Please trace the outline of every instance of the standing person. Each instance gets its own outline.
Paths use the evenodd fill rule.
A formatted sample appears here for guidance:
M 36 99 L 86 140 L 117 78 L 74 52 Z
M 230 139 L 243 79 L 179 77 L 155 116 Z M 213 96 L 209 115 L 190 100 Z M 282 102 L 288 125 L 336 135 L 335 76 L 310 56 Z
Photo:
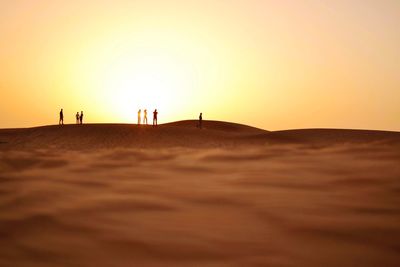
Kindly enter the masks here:
M 63 109 L 62 108 L 59 114 L 59 125 L 63 125 L 65 123 L 63 121 L 64 117 L 63 113 Z
M 153 126 L 157 125 L 157 117 L 158 113 L 156 108 L 153 113 Z
M 147 109 L 145 109 L 144 112 L 143 124 L 147 124 L 146 125 L 148 124 L 147 119 Z
M 80 120 L 80 116 L 78 111 L 76 114 L 76 124 L 79 124 Z
M 141 121 L 141 109 L 139 109 L 138 114 L 138 125 L 140 125 Z
M 199 122 L 198 126 L 201 130 L 202 128 L 202 113 L 200 113 L 199 118 Z
M 80 124 L 83 124 L 83 115 L 84 117 L 83 112 L 82 110 L 79 118 L 80 122 Z

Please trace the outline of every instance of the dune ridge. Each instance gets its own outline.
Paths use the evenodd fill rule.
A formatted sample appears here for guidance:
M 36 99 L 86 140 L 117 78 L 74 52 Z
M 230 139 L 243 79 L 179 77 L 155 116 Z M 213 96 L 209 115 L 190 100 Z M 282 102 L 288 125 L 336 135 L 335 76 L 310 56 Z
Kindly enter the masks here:
M 79 125 L 71 124 L 61 126 L 57 125 L 15 129 L 0 129 L 0 149 L 22 149 L 50 147 L 55 147 L 69 149 L 80 149 L 126 147 L 148 148 L 169 147 L 224 147 L 288 143 L 309 144 L 354 143 L 372 142 L 391 143 L 400 143 L 400 132 L 364 130 L 332 129 L 306 129 L 275 131 L 268 131 L 241 124 L 217 121 L 204 121 L 203 129 L 196 128 L 197 120 L 188 120 L 164 124 L 155 127 L 148 125 L 122 124 L 89 124 Z

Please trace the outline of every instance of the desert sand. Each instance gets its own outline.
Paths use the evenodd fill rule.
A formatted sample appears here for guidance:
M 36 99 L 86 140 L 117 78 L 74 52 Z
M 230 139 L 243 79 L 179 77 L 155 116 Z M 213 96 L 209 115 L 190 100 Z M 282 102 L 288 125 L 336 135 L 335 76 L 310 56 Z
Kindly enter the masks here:
M 400 132 L 329 129 L 314 129 L 279 131 L 269 131 L 227 122 L 204 121 L 204 129 L 197 129 L 195 121 L 181 121 L 156 127 L 118 124 L 57 125 L 22 129 L 0 129 L 0 266 L 280 266 L 400 266 Z

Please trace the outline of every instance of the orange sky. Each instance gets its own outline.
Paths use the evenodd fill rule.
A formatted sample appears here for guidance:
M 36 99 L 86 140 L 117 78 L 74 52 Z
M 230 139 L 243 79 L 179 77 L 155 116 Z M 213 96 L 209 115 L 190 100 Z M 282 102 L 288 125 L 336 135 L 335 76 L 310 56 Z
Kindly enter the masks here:
M 136 113 L 139 108 L 158 109 L 160 122 L 197 118 L 199 112 L 203 112 L 204 119 L 224 120 L 238 122 L 272 130 L 294 128 L 327 127 L 400 130 L 400 1 L 345 0 L 331 1 L 312 0 L 298 1 L 249 1 L 216 1 L 164 0 L 152 1 L 110 0 L 60 1 L 54 0 L 0 1 L 0 128 L 32 126 L 57 123 L 59 109 L 64 107 L 66 122 L 73 123 L 75 112 L 84 110 L 87 122 L 136 122 Z

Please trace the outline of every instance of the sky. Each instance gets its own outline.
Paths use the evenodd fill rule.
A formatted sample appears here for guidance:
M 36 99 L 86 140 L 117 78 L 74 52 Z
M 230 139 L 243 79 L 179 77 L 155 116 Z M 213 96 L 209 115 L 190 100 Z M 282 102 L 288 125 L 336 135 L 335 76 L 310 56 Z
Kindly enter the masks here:
M 65 0 L 0 0 L 0 128 L 28 127 L 58 123 L 58 112 L 63 108 L 66 123 L 74 123 L 76 111 L 84 111 L 86 123 L 136 123 L 138 109 L 159 110 L 159 123 L 188 119 L 196 119 L 201 111 L 205 120 L 220 120 L 241 123 L 269 130 L 304 128 L 343 128 L 400 130 L 400 0 L 338 0 L 334 1 L 314 0 L 142 0 Z

